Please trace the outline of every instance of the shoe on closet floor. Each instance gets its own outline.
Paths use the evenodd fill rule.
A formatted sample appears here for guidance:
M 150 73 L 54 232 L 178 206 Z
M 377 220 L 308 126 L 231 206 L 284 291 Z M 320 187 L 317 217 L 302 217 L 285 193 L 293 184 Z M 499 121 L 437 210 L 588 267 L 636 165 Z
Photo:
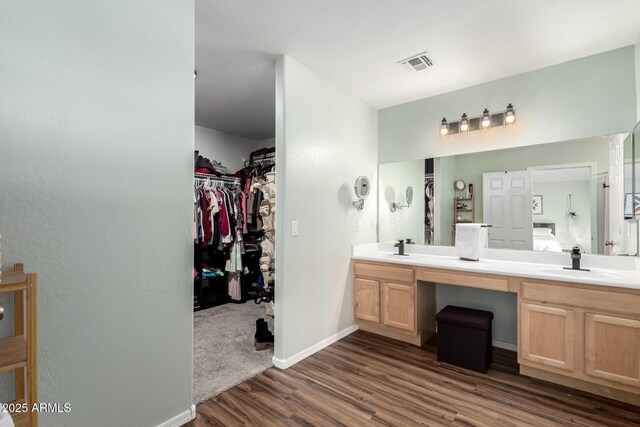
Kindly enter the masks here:
M 254 343 L 256 351 L 266 350 L 270 345 L 272 348 L 274 341 L 274 337 L 272 333 L 268 329 L 268 324 L 263 318 L 259 318 L 261 319 L 256 320 L 256 331 Z

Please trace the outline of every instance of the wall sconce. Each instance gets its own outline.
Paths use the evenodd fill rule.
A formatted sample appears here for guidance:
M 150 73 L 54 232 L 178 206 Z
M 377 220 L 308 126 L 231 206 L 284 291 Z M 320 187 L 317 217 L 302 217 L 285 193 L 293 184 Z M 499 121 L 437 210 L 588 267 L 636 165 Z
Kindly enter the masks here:
M 505 112 L 504 117 L 504 126 L 511 126 L 515 125 L 515 113 L 513 107 L 511 103 L 509 103 Z
M 459 121 L 448 123 L 445 117 L 442 119 L 440 127 L 440 137 L 444 138 L 450 135 L 461 134 L 467 134 L 472 131 L 489 131 L 491 128 L 505 126 L 505 127 L 514 126 L 516 122 L 515 111 L 512 104 L 510 102 L 505 111 L 498 113 L 492 115 L 486 107 L 481 116 L 469 118 L 465 112 Z
M 463 113 L 462 117 L 461 117 L 459 129 L 460 129 L 460 133 L 469 133 L 470 127 L 468 118 L 466 113 Z
M 443 118 L 441 123 L 440 132 L 441 137 L 445 137 L 448 135 L 449 129 L 448 124 L 446 118 Z
M 489 113 L 488 109 L 485 108 L 483 112 L 482 118 L 481 121 L 481 126 L 480 130 L 485 131 L 490 129 L 491 127 L 491 117 Z

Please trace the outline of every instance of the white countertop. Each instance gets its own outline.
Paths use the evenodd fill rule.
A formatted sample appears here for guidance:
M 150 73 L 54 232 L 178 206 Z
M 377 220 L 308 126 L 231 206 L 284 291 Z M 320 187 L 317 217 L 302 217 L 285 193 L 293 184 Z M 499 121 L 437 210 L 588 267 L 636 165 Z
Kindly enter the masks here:
M 640 289 L 640 263 L 638 257 L 623 257 L 588 255 L 583 255 L 581 268 L 590 268 L 590 271 L 580 271 L 566 270 L 562 267 L 571 265 L 570 255 L 566 253 L 546 253 L 531 251 L 493 250 L 484 250 L 479 261 L 464 261 L 455 256 L 455 249 L 451 247 L 414 245 L 406 245 L 405 253 L 409 256 L 392 255 L 397 251 L 392 244 L 378 244 L 358 245 L 353 247 L 352 258 L 356 260 L 374 261 L 421 267 L 427 267 L 478 273 L 492 274 L 604 286 L 626 288 Z

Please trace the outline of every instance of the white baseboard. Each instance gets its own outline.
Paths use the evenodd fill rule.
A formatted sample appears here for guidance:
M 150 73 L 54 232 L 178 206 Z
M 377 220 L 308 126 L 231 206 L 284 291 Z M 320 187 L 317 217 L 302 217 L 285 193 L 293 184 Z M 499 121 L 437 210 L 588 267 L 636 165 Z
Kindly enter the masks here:
M 157 427 L 179 427 L 192 420 L 196 417 L 196 405 L 191 405 L 190 409 L 185 411 L 166 421 L 158 425 Z
M 274 366 L 280 369 L 286 369 L 290 367 L 311 355 L 336 342 L 359 329 L 357 324 L 354 324 L 321 341 L 307 348 L 287 359 L 278 359 L 273 356 L 273 362 Z
M 492 346 L 495 347 L 512 351 L 517 352 L 517 345 L 515 344 L 503 342 L 502 341 L 492 340 Z

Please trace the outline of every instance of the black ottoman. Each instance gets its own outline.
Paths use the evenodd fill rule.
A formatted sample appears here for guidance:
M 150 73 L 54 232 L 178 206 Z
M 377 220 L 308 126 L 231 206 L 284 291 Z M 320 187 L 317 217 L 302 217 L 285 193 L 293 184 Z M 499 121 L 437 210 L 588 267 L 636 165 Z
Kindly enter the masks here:
M 479 372 L 486 373 L 491 365 L 492 355 L 492 325 L 493 313 L 491 312 L 448 305 L 435 316 L 438 323 L 437 338 L 437 360 Z

